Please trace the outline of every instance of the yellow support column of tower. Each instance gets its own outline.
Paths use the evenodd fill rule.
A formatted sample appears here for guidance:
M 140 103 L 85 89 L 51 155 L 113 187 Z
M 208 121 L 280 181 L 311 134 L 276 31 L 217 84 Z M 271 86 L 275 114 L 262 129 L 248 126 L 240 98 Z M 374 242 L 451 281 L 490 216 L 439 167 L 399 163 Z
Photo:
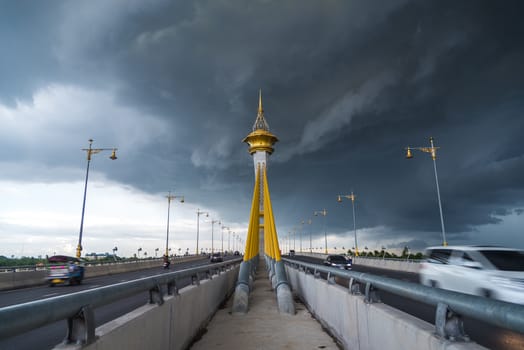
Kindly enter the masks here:
M 276 261 L 280 261 L 281 259 L 280 251 L 278 243 L 277 234 L 273 213 L 270 196 L 268 183 L 267 178 L 267 172 L 264 166 L 263 173 L 263 182 L 264 204 L 263 202 L 265 220 L 264 227 L 264 240 L 268 239 L 269 241 L 270 252 L 269 256 Z
M 258 236 L 260 223 L 259 224 L 260 210 L 260 169 L 257 169 L 256 177 L 250 216 L 249 224 L 246 241 L 245 252 L 243 260 L 248 261 L 254 257 L 259 253 L 255 250 L 254 246 L 258 240 Z

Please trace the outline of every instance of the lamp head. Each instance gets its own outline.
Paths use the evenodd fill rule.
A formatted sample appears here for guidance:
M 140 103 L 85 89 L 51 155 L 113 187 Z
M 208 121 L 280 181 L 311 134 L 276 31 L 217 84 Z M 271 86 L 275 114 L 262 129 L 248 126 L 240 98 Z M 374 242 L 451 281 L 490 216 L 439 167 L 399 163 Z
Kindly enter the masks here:
M 340 195 L 338 195 L 337 203 L 338 201 L 339 203 L 342 202 L 342 199 Z
M 109 158 L 112 160 L 116 160 L 117 158 L 116 153 L 116 149 L 113 149 L 112 152 L 111 156 Z
M 408 147 L 405 149 L 407 150 L 406 155 L 406 159 L 409 159 L 413 158 L 413 155 L 410 148 Z

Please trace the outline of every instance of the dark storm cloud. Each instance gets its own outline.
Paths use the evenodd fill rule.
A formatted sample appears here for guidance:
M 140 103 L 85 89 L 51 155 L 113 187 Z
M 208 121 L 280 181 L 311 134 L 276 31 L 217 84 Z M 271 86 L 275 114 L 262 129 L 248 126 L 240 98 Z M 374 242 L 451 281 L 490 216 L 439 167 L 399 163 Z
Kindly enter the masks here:
M 440 230 L 433 166 L 429 155 L 418 152 L 411 161 L 404 160 L 404 146 L 429 146 L 428 137 L 433 136 L 439 149 L 437 162 L 446 227 L 452 238 L 483 224 L 495 223 L 508 214 L 522 211 L 524 158 L 520 144 L 524 129 L 524 57 L 522 5 L 519 1 L 389 1 L 380 5 L 368 2 L 266 1 L 197 1 L 189 2 L 95 1 L 80 3 L 66 3 L 55 13 L 56 25 L 51 24 L 47 35 L 53 35 L 53 52 L 43 50 L 43 57 L 60 63 L 61 71 L 74 81 L 115 88 L 121 103 L 169 121 L 173 138 L 158 140 L 130 156 L 127 164 L 141 164 L 131 172 L 122 170 L 119 179 L 150 191 L 162 191 L 174 184 L 221 210 L 232 220 L 245 221 L 253 185 L 251 159 L 240 141 L 250 130 L 256 114 L 257 90 L 262 87 L 266 114 L 271 130 L 281 139 L 272 158 L 270 183 L 278 225 L 293 226 L 325 207 L 329 212 L 328 224 L 331 231 L 342 231 L 351 225 L 350 202 L 336 204 L 337 193 L 357 192 L 358 228 L 386 227 L 395 232 L 416 233 L 415 245 L 433 239 Z
M 56 33 L 53 29 L 55 25 L 54 21 L 53 4 L 49 3 L 28 1 L 23 0 L 14 2 L 4 0 L 0 4 L 0 43 L 1 47 L 0 64 L 0 103 L 13 105 L 17 99 L 23 99 L 30 98 L 34 90 L 44 86 L 48 80 L 60 80 L 59 70 L 57 69 L 53 55 L 54 40 Z

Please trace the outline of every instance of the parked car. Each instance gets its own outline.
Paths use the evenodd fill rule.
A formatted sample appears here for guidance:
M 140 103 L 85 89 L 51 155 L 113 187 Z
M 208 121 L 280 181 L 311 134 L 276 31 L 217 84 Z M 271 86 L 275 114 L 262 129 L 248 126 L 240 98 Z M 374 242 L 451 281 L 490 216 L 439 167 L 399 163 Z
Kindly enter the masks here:
M 223 257 L 222 257 L 221 253 L 213 253 L 210 258 L 210 262 L 221 262 L 223 261 Z
M 240 252 L 239 251 L 235 251 L 234 254 L 234 256 L 239 256 L 240 254 Z
M 464 293 L 487 297 L 520 304 L 524 304 L 524 251 L 508 248 L 481 246 L 441 246 L 427 248 L 425 254 L 427 259 L 421 263 L 419 275 L 421 284 Z
M 49 266 L 46 278 L 50 286 L 54 286 L 58 284 L 81 284 L 84 277 L 84 271 L 85 269 L 83 261 L 75 257 L 61 255 L 57 255 L 48 258 Z
M 337 268 L 350 270 L 352 267 L 352 259 L 341 255 L 328 255 L 324 261 L 323 264 L 328 266 L 335 267 Z
M 291 257 L 295 256 L 295 250 L 289 250 L 289 256 Z

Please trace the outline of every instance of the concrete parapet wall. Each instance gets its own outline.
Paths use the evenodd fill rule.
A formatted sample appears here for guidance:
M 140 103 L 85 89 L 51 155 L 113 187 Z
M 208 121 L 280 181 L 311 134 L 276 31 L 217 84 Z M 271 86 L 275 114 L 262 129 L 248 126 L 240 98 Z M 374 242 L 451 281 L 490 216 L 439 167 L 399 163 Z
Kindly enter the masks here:
M 435 336 L 435 326 L 403 312 L 381 303 L 365 304 L 363 296 L 350 294 L 348 289 L 315 277 L 311 275 L 286 266 L 286 270 L 293 290 L 303 301 L 311 312 L 333 336 L 339 340 L 345 349 L 374 350 L 382 350 L 386 348 L 390 350 L 422 349 L 433 350 L 479 350 L 485 348 L 475 343 L 453 342 Z
M 194 339 L 208 323 L 223 302 L 231 295 L 237 280 L 239 267 L 234 268 L 223 272 L 219 275 L 214 275 L 211 280 L 204 280 L 198 285 L 191 285 L 180 290 L 179 295 L 165 297 L 163 305 L 149 304 L 145 305 L 117 319 L 96 328 L 97 341 L 81 349 L 86 350 L 106 350 L 124 349 L 128 350 L 157 349 L 167 349 L 172 350 L 187 349 Z M 60 344 L 56 349 L 77 349 L 76 345 L 65 346 Z
M 386 259 L 374 258 L 356 257 L 352 259 L 354 264 L 355 264 L 391 270 L 401 271 L 414 273 L 418 273 L 420 264 L 418 261 L 407 261 L 398 259 Z
M 111 263 L 96 265 L 87 265 L 86 268 L 85 275 L 87 278 L 135 271 L 156 267 L 162 267 L 162 259 L 153 260 L 136 261 L 120 263 Z M 8 290 L 46 284 L 45 278 L 47 274 L 47 270 L 28 271 L 12 271 L 0 273 L 0 290 Z M 174 260 L 173 264 L 204 259 L 204 257 L 196 256 L 192 256 L 190 257 L 185 257 Z
M 357 257 L 353 257 L 353 265 L 360 265 L 391 270 L 401 271 L 414 273 L 418 273 L 420 264 L 418 261 L 408 261 L 401 259 L 386 259 L 366 257 Z M 326 254 L 312 253 L 297 253 L 297 255 L 309 256 L 321 259 L 325 259 L 327 256 Z
M 12 271 L 0 273 L 0 290 L 7 290 L 21 288 L 31 286 L 40 285 L 45 283 L 45 277 L 47 272 L 44 270 L 40 270 L 36 271 L 28 271 L 16 272 Z

